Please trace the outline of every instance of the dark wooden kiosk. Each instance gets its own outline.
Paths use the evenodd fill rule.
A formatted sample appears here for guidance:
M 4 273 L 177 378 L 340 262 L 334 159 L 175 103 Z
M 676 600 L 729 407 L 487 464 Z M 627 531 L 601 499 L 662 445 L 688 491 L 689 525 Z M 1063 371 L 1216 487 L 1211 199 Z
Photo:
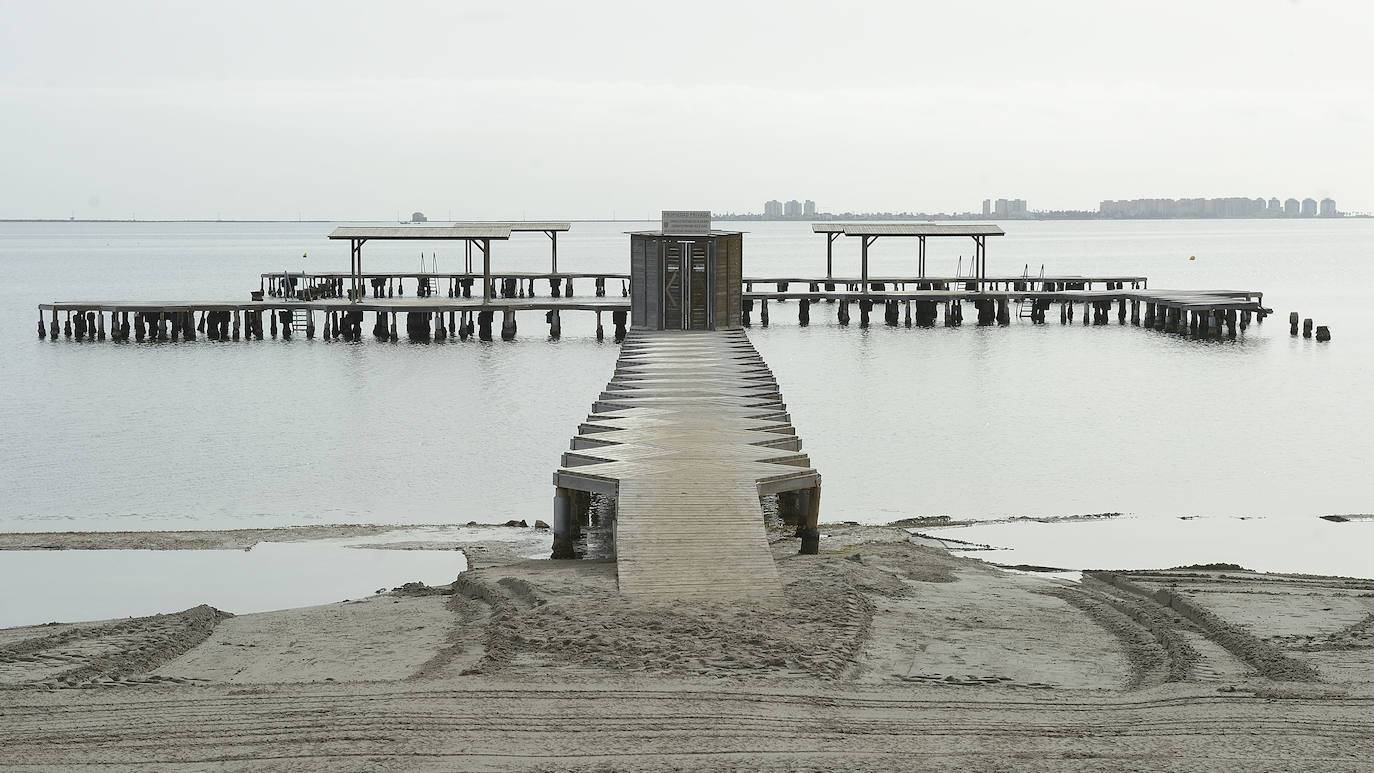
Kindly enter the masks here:
M 710 211 L 664 211 L 661 231 L 631 232 L 631 324 L 633 328 L 656 330 L 726 330 L 740 327 L 742 300 L 742 232 L 712 230 Z

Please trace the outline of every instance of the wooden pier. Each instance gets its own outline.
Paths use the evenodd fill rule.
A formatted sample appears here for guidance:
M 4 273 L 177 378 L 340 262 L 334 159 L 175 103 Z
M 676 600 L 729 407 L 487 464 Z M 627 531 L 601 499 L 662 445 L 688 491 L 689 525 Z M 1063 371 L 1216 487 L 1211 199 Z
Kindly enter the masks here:
M 1061 324 L 1068 324 L 1080 315 L 1083 324 L 1106 325 L 1114 314 L 1119 324 L 1130 324 L 1199 337 L 1235 337 L 1238 330 L 1245 330 L 1253 319 L 1260 322 L 1273 311 L 1263 305 L 1263 292 L 1248 290 L 1152 290 L 1124 287 L 1124 282 L 1079 276 L 1072 282 L 1047 282 L 1053 289 L 1033 289 L 1030 282 L 1007 282 L 1007 288 L 985 289 L 977 284 L 954 281 L 905 280 L 889 290 L 884 283 L 871 282 L 869 288 L 827 290 L 825 281 L 803 280 L 807 290 L 745 291 L 743 324 L 750 326 L 756 309 L 762 326 L 770 322 L 769 302 L 797 301 L 798 323 L 804 326 L 810 323 L 810 305 L 817 302 L 838 303 L 836 318 L 841 326 L 850 324 L 853 309 L 857 309 L 859 327 L 869 327 L 871 314 L 876 308 L 882 312 L 884 325 L 962 326 L 964 304 L 974 306 L 976 325 L 1009 325 L 1013 316 L 1038 324 L 1047 323 L 1051 306 L 1058 305 Z M 1099 289 L 1066 289 L 1062 287 L 1090 287 L 1095 283 L 1103 286 Z M 907 284 L 923 289 L 904 289 Z
M 560 271 L 557 259 L 557 235 L 570 227 L 564 221 L 339 228 L 328 238 L 350 242 L 349 272 L 267 271 L 248 301 L 62 301 L 39 305 L 39 337 L 99 340 L 114 340 L 195 340 L 200 333 L 211 340 L 314 337 L 319 327 L 326 338 L 363 339 L 369 313 L 371 335 L 380 340 L 399 340 L 402 330 L 410 340 L 491 339 L 495 315 L 501 314 L 501 338 L 515 338 L 517 311 L 543 311 L 552 337 L 561 335 L 561 313 L 572 311 L 596 313 L 598 339 L 605 336 L 603 313 L 610 311 L 617 341 L 624 337 L 631 300 L 629 273 Z M 872 311 L 880 309 L 885 325 L 961 326 L 966 305 L 972 305 L 977 325 L 1009 325 L 1013 316 L 1043 325 L 1057 304 L 1061 323 L 1108 324 L 1109 319 L 1201 338 L 1232 337 L 1273 311 L 1263 306 L 1263 293 L 1251 290 L 1152 290 L 1145 276 L 988 275 L 987 238 L 1003 234 L 993 225 L 920 223 L 908 224 L 817 223 L 812 229 L 826 237 L 826 276 L 745 276 L 742 280 L 743 324 L 770 324 L 770 302 L 797 301 L 797 322 L 808 326 L 813 302 L 838 303 L 836 322 L 847 326 L 856 310 L 858 327 L 868 327 Z M 464 248 L 463 271 L 364 272 L 361 253 L 366 242 L 381 241 L 458 241 Z M 551 242 L 549 271 L 503 271 L 492 266 L 493 241 L 505 241 L 520 232 L 543 232 Z M 924 247 L 930 238 L 972 238 L 974 249 L 968 276 L 926 276 Z M 914 274 L 871 276 L 867 249 L 880 238 L 915 239 Z M 861 241 L 859 275 L 835 276 L 832 242 L 844 235 Z
M 589 524 L 589 494 L 615 497 L 614 539 L 620 592 L 650 598 L 779 598 L 781 590 L 766 535 L 760 497 L 776 493 L 785 519 L 796 518 L 803 553 L 815 553 L 818 545 L 817 519 L 820 500 L 820 478 L 801 449 L 772 373 L 741 330 L 691 332 L 632 330 L 625 340 L 613 379 L 601 394 L 555 474 L 554 557 L 569 557 L 581 527 Z
M 504 341 L 516 338 L 516 311 L 544 311 L 550 337 L 561 336 L 561 313 L 572 311 L 595 313 L 597 339 L 605 337 L 604 314 L 609 313 L 617 342 L 626 335 L 630 303 L 628 298 L 603 298 L 479 299 L 424 297 L 420 298 L 387 298 L 357 301 L 329 297 L 305 301 L 290 298 L 248 301 L 61 301 L 39 305 L 38 335 L 58 338 L 60 329 L 69 338 L 106 341 L 106 317 L 109 321 L 109 341 L 194 341 L 199 336 L 215 341 L 262 340 L 266 337 L 289 339 L 299 336 L 359 341 L 369 334 L 379 340 L 396 341 L 403 335 L 410 341 L 477 340 L 492 340 L 496 315 L 500 314 L 500 336 Z M 50 315 L 50 325 L 45 323 L 45 315 Z
M 574 297 L 574 280 L 592 280 L 594 297 L 607 297 L 609 284 L 611 295 L 629 296 L 629 274 L 610 272 L 570 272 L 492 271 L 487 293 L 490 298 L 532 298 L 539 295 L 537 283 L 548 282 L 547 298 Z M 359 297 L 384 298 L 405 297 L 408 281 L 414 297 L 435 297 L 442 287 L 444 298 L 471 298 L 477 282 L 488 279 L 482 273 L 464 272 L 365 272 L 356 275 L 364 292 Z M 260 293 L 267 297 L 346 297 L 345 284 L 356 276 L 344 272 L 279 271 L 260 274 Z

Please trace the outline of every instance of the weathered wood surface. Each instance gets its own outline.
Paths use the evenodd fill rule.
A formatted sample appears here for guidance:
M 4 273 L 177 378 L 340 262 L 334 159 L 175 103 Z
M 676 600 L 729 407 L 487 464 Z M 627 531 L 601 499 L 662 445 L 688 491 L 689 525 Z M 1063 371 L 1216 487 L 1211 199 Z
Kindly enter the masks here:
M 742 331 L 692 332 L 632 330 L 623 345 L 614 377 L 600 397 L 555 476 L 555 485 L 617 496 L 616 547 L 620 590 L 628 595 L 665 598 L 777 598 L 782 593 L 764 529 L 759 495 L 819 486 L 820 477 L 802 452 L 771 372 Z
M 1052 302 L 1137 301 L 1190 309 L 1231 309 L 1270 312 L 1263 305 L 1263 292 L 1248 290 L 1153 290 L 1121 289 L 1036 291 L 1028 290 L 992 290 L 976 291 L 960 289 L 936 290 L 860 290 L 810 291 L 803 289 L 789 291 L 744 291 L 743 298 L 750 300 L 842 300 L 857 301 L 865 298 L 876 302 L 892 300 L 973 302 L 979 300 L 1043 300 Z
M 497 277 L 528 279 L 546 279 L 551 277 L 581 279 L 603 278 L 628 281 L 630 274 L 621 272 L 552 270 L 548 271 L 527 270 L 515 271 L 493 268 L 491 275 Z M 363 280 L 378 279 L 429 279 L 433 280 L 466 279 L 480 280 L 485 276 L 481 270 L 471 271 L 439 272 L 415 271 L 366 271 L 358 274 Z M 356 275 L 346 271 L 315 271 L 284 270 L 259 274 L 261 279 L 274 279 L 286 276 L 299 280 L 322 279 L 347 279 Z
M 568 298 L 495 298 L 484 302 L 481 298 L 449 298 L 437 295 L 432 297 L 368 298 L 355 303 L 343 298 L 325 298 L 309 301 L 275 298 L 268 298 L 262 301 L 207 300 L 145 301 L 121 300 L 73 300 L 39 304 L 39 309 L 45 311 L 90 311 L 159 312 L 232 310 L 256 311 L 279 310 L 394 312 L 448 312 L 562 310 L 605 311 L 630 310 L 629 298 L 587 296 Z

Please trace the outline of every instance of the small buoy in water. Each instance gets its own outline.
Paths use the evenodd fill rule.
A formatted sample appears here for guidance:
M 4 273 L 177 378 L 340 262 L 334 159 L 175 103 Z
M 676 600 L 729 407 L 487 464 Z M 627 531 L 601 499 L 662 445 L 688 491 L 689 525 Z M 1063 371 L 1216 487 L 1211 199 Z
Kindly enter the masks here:
M 1191 254 L 1189 259 L 1190 261 L 1194 261 L 1196 260 L 1196 256 Z

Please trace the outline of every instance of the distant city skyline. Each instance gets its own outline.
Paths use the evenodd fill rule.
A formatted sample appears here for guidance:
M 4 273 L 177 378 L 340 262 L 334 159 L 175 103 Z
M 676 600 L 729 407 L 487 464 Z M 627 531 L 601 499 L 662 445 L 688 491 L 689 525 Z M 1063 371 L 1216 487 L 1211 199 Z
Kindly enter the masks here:
M 1289 198 L 1282 202 L 1277 197 L 1265 198 L 1226 197 L 1222 198 L 1147 198 L 1124 200 L 1101 200 L 1096 210 L 1032 210 L 1025 199 L 987 198 L 982 200 L 981 213 L 957 210 L 926 212 L 908 210 L 817 212 L 813 201 L 807 200 L 804 205 L 796 200 L 784 202 L 775 199 L 766 201 L 761 215 L 753 213 L 729 213 L 737 216 L 762 219 L 801 220 L 823 217 L 852 217 L 862 215 L 878 217 L 970 219 L 975 216 L 999 220 L 1072 218 L 1254 218 L 1277 217 L 1339 217 L 1345 214 L 1339 211 L 1333 198 Z

